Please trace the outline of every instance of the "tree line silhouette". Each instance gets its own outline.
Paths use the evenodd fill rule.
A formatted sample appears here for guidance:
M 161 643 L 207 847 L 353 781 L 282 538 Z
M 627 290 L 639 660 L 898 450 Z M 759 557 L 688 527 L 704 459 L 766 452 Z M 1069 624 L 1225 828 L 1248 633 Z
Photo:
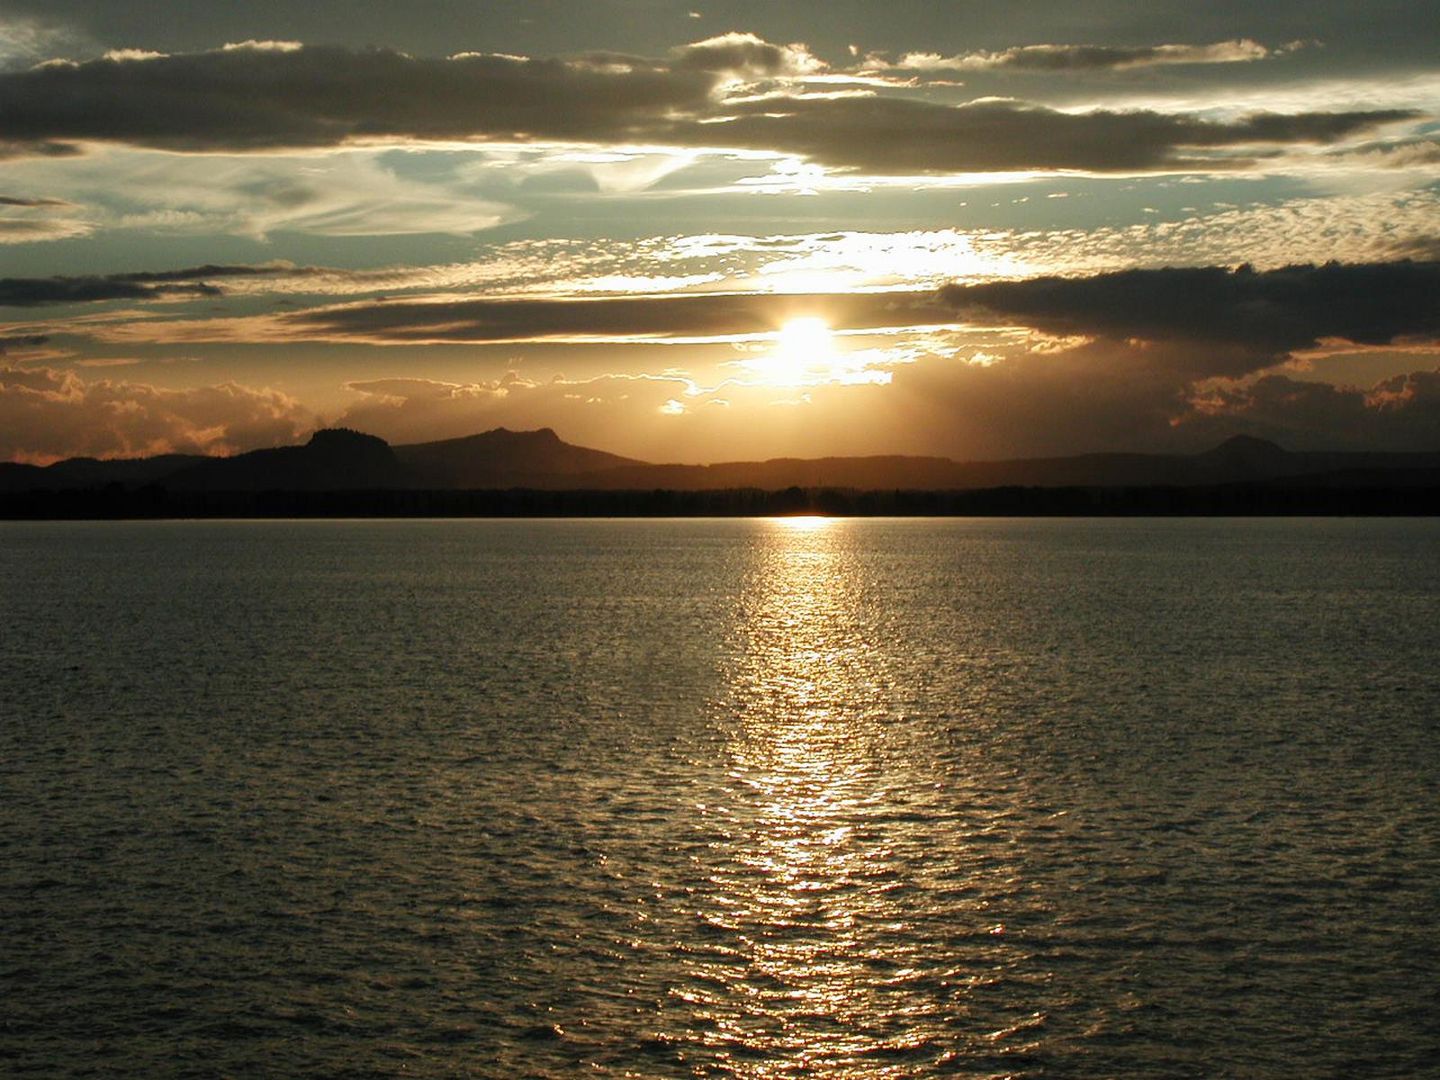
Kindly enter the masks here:
M 80 490 L 41 490 L 0 494 L 0 519 L 314 518 L 379 517 L 715 517 L 814 514 L 834 516 L 1099 516 L 1440 515 L 1440 483 L 1341 487 L 1268 483 L 1202 486 L 1086 487 L 1002 487 L 970 491 L 888 490 L 883 491 L 824 488 L 685 490 L 542 490 L 538 489 L 279 491 L 241 492 L 173 491 L 157 486 L 129 488 L 119 484 Z

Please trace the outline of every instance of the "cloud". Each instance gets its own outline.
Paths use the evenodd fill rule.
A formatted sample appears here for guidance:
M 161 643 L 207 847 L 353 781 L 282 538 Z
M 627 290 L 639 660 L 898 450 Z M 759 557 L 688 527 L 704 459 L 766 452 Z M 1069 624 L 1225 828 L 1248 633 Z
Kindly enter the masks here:
M 1120 70 L 1153 66 L 1231 63 L 1256 61 L 1291 50 L 1287 48 L 1272 50 L 1250 39 L 1235 39 L 1206 45 L 1171 44 L 1136 46 L 1036 44 L 989 52 L 983 51 L 946 57 L 935 53 L 907 53 L 891 66 L 901 69 L 922 71 L 939 70 L 975 71 L 1002 69 L 1051 73 Z
M 0 206 L 6 206 L 32 208 L 53 207 L 69 207 L 74 205 L 63 200 L 51 198 L 30 198 L 0 195 Z
M 1154 356 L 1122 343 L 1089 341 L 1070 346 L 1015 352 L 977 362 L 931 357 L 897 369 L 883 399 L 892 427 L 934 432 L 933 451 L 961 459 L 997 459 L 1125 449 L 1167 449 L 1177 441 L 1172 420 L 1185 411 L 1187 376 L 1154 364 Z
M 22 334 L 14 335 L 0 336 L 0 356 L 4 356 L 16 349 L 27 349 L 45 345 L 50 340 L 47 334 Z
M 1089 451 L 1193 452 L 1209 448 L 1237 433 L 1269 438 L 1292 450 L 1362 449 L 1433 450 L 1440 438 L 1440 370 L 1397 375 L 1366 389 L 1295 380 L 1275 373 L 1241 381 L 1213 380 L 1198 385 L 1188 374 L 1157 365 L 1149 350 L 1135 344 L 1098 340 L 1054 352 L 1013 354 L 986 365 L 933 359 L 896 369 L 893 382 L 872 400 L 883 409 L 871 421 L 940 433 L 938 451 L 959 458 L 984 459 L 1060 455 Z
M 1419 114 L 1402 109 L 1284 114 L 1257 113 L 1231 120 L 1209 120 L 1190 114 L 1168 114 L 1148 110 L 1067 112 L 1013 100 L 984 99 L 956 106 L 911 99 L 860 96 L 836 98 L 795 98 L 751 103 L 733 111 L 733 119 L 700 128 L 675 128 L 673 139 L 801 155 L 826 165 L 881 174 L 916 174 L 1035 170 L 1066 170 L 1098 173 L 1235 169 L 1251 166 L 1275 147 L 1305 143 L 1328 144 L 1385 124 L 1416 118 Z
M 24 157 L 42 157 L 61 158 L 79 156 L 84 152 L 78 147 L 68 143 L 46 140 L 9 139 L 0 134 L 0 161 Z
M 95 228 L 91 223 L 72 219 L 46 218 L 22 218 L 0 217 L 0 244 L 10 244 L 62 240 L 87 235 Z
M 897 232 L 847 230 L 791 234 L 666 234 L 622 240 L 605 237 L 525 239 L 483 245 L 467 262 L 357 270 L 300 266 L 285 274 L 282 263 L 259 264 L 264 273 L 250 278 L 230 276 L 221 282 L 228 293 L 394 294 L 403 290 L 512 296 L 621 292 L 673 292 L 696 285 L 713 287 L 722 282 L 732 291 L 938 287 L 948 281 L 1023 278 L 1063 270 L 1071 274 L 1184 265 L 1232 265 L 1247 260 L 1267 269 L 1301 261 L 1373 262 L 1404 257 L 1440 259 L 1432 234 L 1440 213 L 1440 194 L 1421 190 L 1358 195 L 1294 198 L 1275 204 L 1194 213 L 1178 220 L 1150 220 L 1130 225 L 1076 229 L 932 229 Z M 182 279 L 216 280 L 199 268 L 168 272 Z
M 405 168 L 410 163 L 375 149 L 309 154 L 165 154 L 115 147 L 93 147 L 87 155 L 58 164 L 47 160 L 20 161 L 5 168 L 14 186 L 86 204 L 86 219 L 97 229 L 185 235 L 221 233 L 263 240 L 284 232 L 331 236 L 391 236 L 439 233 L 466 235 L 525 217 L 524 213 L 478 194 L 473 179 L 458 173 L 441 177 L 415 175 Z M 12 214 L 35 216 L 55 209 L 16 207 Z
M 1070 273 L 1173 266 L 1231 265 L 1248 261 L 1267 269 L 1305 261 L 1383 262 L 1405 257 L 1426 258 L 1416 239 L 1429 235 L 1440 216 L 1440 192 L 1407 190 L 1371 192 L 1354 195 L 1291 198 L 1269 205 L 1221 208 L 1176 219 L 1150 221 L 1116 227 L 983 234 L 977 238 L 977 251 L 1018 258 L 1029 273 L 1005 276 L 1029 276 L 1062 269 Z
M 101 59 L 0 74 L 0 138 L 20 143 L 102 140 L 180 151 L 248 150 L 335 146 L 350 140 L 493 138 L 623 138 L 635 126 L 676 111 L 703 107 L 721 76 L 702 67 L 679 69 L 466 53 L 447 59 L 416 58 L 384 48 L 358 51 L 322 46 L 286 50 L 245 47 L 140 59 Z
M 0 278 L 0 306 L 32 306 L 117 300 L 140 300 L 174 296 L 217 296 L 223 294 L 221 289 L 205 281 L 191 280 L 202 276 L 226 276 L 226 272 L 254 273 L 257 269 L 252 267 L 232 268 L 213 266 L 197 268 L 193 271 L 75 276 L 57 276 L 46 278 Z
M 1066 112 L 1018 101 L 983 99 L 959 105 L 876 94 L 874 88 L 835 96 L 795 93 L 786 81 L 820 66 L 801 45 L 776 46 L 749 34 L 732 33 L 676 49 L 667 61 L 602 53 L 554 60 L 467 52 L 445 59 L 418 58 L 387 50 L 354 51 L 320 45 L 280 49 L 251 45 L 198 53 L 90 60 L 0 74 L 0 142 L 12 152 L 65 152 L 91 140 L 187 152 L 252 151 L 441 141 L 562 142 L 742 149 L 805 156 L 822 165 L 890 175 L 1036 169 L 1120 172 L 1246 167 L 1272 148 L 1301 143 L 1332 144 L 1388 123 L 1418 118 L 1419 113 L 1398 109 L 1264 113 L 1224 120 L 1150 110 Z M 725 89 L 739 77 L 779 79 L 773 92 L 727 101 Z
M 222 51 L 260 51 L 289 52 L 297 51 L 304 47 L 302 42 L 290 40 L 259 40 L 252 38 L 241 42 L 228 43 L 222 47 Z
M 72 203 L 60 198 L 0 195 L 0 244 L 7 244 L 57 240 L 86 235 L 94 229 L 93 223 L 68 215 L 78 208 Z
M 1331 152 L 1330 157 L 1367 168 L 1398 169 L 1429 168 L 1440 165 L 1440 136 L 1405 138 L 1374 142 Z
M 635 250 L 592 252 L 588 246 L 508 243 L 483 262 L 429 268 L 349 271 L 284 263 L 221 265 L 87 277 L 0 280 L 0 302 L 19 306 L 230 294 L 321 294 L 406 289 L 454 290 L 457 295 L 370 299 L 231 317 L 179 316 L 169 312 L 138 320 L 124 311 L 69 324 L 72 330 L 110 343 L 281 342 L 350 342 L 376 344 L 629 343 L 689 344 L 769 339 L 793 317 L 819 318 L 837 331 L 894 333 L 956 326 L 1025 327 L 1050 336 L 1144 341 L 1154 362 L 1203 377 L 1256 371 L 1283 361 L 1289 353 L 1333 341 L 1380 347 L 1440 337 L 1440 318 L 1431 299 L 1440 280 L 1433 239 L 1416 232 L 1358 245 L 1398 261 L 1293 265 L 1259 271 L 1218 266 L 1109 270 L 1128 261 L 1129 232 L 1097 237 L 1039 233 L 974 235 L 946 230 L 911 234 L 841 233 L 762 237 L 718 235 L 663 239 L 669 259 L 728 260 L 735 280 L 762 287 L 791 275 L 893 278 L 908 270 L 910 288 L 846 292 L 638 292 L 651 278 L 620 272 L 631 259 L 652 268 L 658 242 L 640 241 Z M 524 267 L 532 267 L 543 295 L 463 295 L 468 290 L 507 290 Z M 1062 262 L 1103 270 L 1086 276 L 1027 276 L 1021 251 L 1037 266 Z M 1177 229 L 1152 257 L 1206 251 L 1189 230 Z M 947 266 L 965 273 L 971 282 L 939 285 Z M 599 291 L 606 284 L 624 284 L 614 296 Z M 555 264 L 549 278 L 534 259 Z M 573 277 L 595 268 L 607 272 L 598 277 Z
M 897 236 L 842 233 L 763 238 L 714 236 L 690 238 L 691 258 L 763 258 L 748 280 L 765 285 L 766 271 L 808 273 L 818 265 L 875 263 L 876 273 L 890 273 L 878 248 L 893 247 L 921 279 L 938 279 L 948 256 L 973 282 L 874 292 L 704 292 L 613 295 L 384 297 L 267 314 L 220 318 L 96 318 L 82 328 L 98 341 L 138 343 L 328 341 L 378 344 L 567 342 L 696 343 L 769 339 L 793 317 L 819 318 L 836 330 L 886 332 L 959 326 L 1026 327 L 1054 337 L 1099 337 L 1147 342 L 1152 360 L 1201 377 L 1255 371 L 1330 339 L 1373 347 L 1440 336 L 1440 317 L 1433 303 L 1440 261 L 1409 261 L 1287 266 L 1263 271 L 1217 267 L 1134 269 L 1072 277 L 1038 276 L 995 279 L 990 268 L 1003 273 L 1009 244 L 1036 244 L 1032 257 L 1042 261 L 1066 236 L 987 237 L 977 244 L 966 234 L 946 231 Z M 230 270 L 238 291 L 272 279 L 278 289 L 324 293 L 371 288 L 486 288 L 512 280 L 509 270 L 492 279 L 467 264 L 410 271 L 350 272 L 273 264 L 257 267 L 207 267 L 89 279 L 20 279 L 0 283 L 0 298 L 8 285 L 15 303 L 156 296 L 154 290 L 180 288 L 211 296 Z M 1075 241 L 1076 265 L 1112 266 L 1126 260 L 1114 247 L 1124 236 L 1089 246 Z M 1407 242 L 1411 255 L 1428 252 L 1423 234 Z M 573 263 L 563 249 L 555 256 L 571 270 L 589 265 L 584 257 Z M 576 282 L 541 278 L 546 287 L 559 292 Z
M 1080 278 L 1042 277 L 1020 281 L 944 286 L 940 298 L 964 317 L 981 322 L 1013 322 L 1058 335 L 1096 335 L 1119 341 L 1136 339 L 1179 347 L 1191 360 L 1198 351 L 1208 355 L 1212 374 L 1239 374 L 1275 364 L 1288 353 L 1332 338 L 1365 345 L 1387 345 L 1406 338 L 1433 339 L 1440 335 L 1440 262 L 1397 261 L 1388 263 L 1297 265 L 1257 273 L 1245 265 L 1235 270 L 1214 267 L 1125 271 Z
M 45 368 L 24 370 L 0 366 L 0 458 L 43 463 L 71 456 L 135 456 L 174 452 L 217 454 L 292 443 L 315 426 L 315 416 L 286 394 L 267 389 L 254 389 L 230 382 L 212 386 L 178 390 L 109 379 L 86 380 L 74 373 Z
M 876 328 L 921 325 L 952 321 L 928 291 L 847 295 L 706 294 L 588 299 L 472 299 L 411 302 L 377 302 L 322 308 L 281 317 L 280 333 L 326 339 L 356 339 L 382 343 L 411 342 L 489 342 L 623 340 L 701 340 L 773 333 L 789 318 L 801 315 L 822 318 L 835 326 Z
M 1197 437 L 1241 432 L 1275 440 L 1290 448 L 1393 450 L 1433 449 L 1440 444 L 1440 370 L 1405 373 L 1381 381 L 1368 389 L 1296 380 L 1280 374 L 1269 374 L 1249 383 L 1210 387 L 1191 398 L 1192 410 L 1181 421 Z
M 1434 240 L 1435 222 L 1440 221 L 1440 192 L 1388 191 L 1357 195 L 1293 198 L 1271 205 L 1189 212 L 1185 217 L 1079 229 L 933 229 L 898 232 L 845 231 L 757 236 L 712 234 L 646 239 L 634 245 L 609 244 L 599 252 L 617 263 L 611 273 L 670 272 L 725 262 L 731 287 L 769 289 L 797 282 L 828 282 L 830 288 L 939 286 L 947 282 L 1026 278 L 1061 271 L 1073 275 L 1142 267 L 1233 265 L 1247 260 L 1265 269 L 1306 261 L 1378 262 L 1406 257 L 1440 259 Z M 535 267 L 535 280 L 555 286 L 562 276 Z M 557 251 L 556 268 L 565 265 Z M 657 261 L 663 246 L 666 262 Z
M 303 267 L 284 260 L 277 260 L 272 262 L 259 264 L 206 264 L 194 267 L 160 271 L 138 271 L 108 276 L 107 280 L 143 283 L 186 282 L 219 278 L 291 278 L 334 273 L 335 271 L 317 267 Z
M 1431 234 L 1418 234 L 1395 241 L 1390 252 L 1398 258 L 1433 260 L 1440 260 L 1440 232 Z
M 813 73 L 824 69 L 826 65 L 811 54 L 806 46 L 797 43 L 783 46 L 771 44 L 751 33 L 730 32 L 672 50 L 675 68 L 748 76 L 799 75 Z
M 27 16 L 10 12 L 0 14 L 0 69 L 22 69 L 71 50 L 93 50 L 94 43 L 86 36 L 67 26 L 44 18 Z
M 1088 335 L 1207 346 L 1228 371 L 1230 365 L 1267 366 L 1283 353 L 1334 338 L 1359 344 L 1384 345 L 1405 337 L 1440 337 L 1440 263 L 1401 261 L 1387 263 L 1304 265 L 1265 271 L 1212 267 L 1123 271 L 1078 278 L 1045 277 L 941 287 L 937 303 L 924 292 L 865 293 L 853 295 L 717 294 L 575 300 L 458 300 L 370 303 L 323 308 L 284 317 L 297 331 L 323 337 L 356 337 L 377 341 L 505 341 L 731 337 L 770 333 L 796 314 L 822 318 L 832 326 L 856 329 L 935 325 L 962 319 L 992 324 L 1010 322 L 1058 335 Z
M 217 279 L 282 279 L 288 283 L 309 277 L 327 277 L 345 273 L 324 268 L 296 266 L 285 260 L 259 264 L 206 264 L 194 267 L 159 271 L 136 271 L 106 275 L 56 276 L 45 278 L 0 278 L 0 306 L 32 306 L 117 300 L 139 300 L 178 296 L 214 297 L 224 294 L 224 290 L 210 283 Z
M 0 306 L 14 306 L 18 307 L 116 300 L 152 299 L 167 296 L 220 296 L 220 289 L 204 283 L 165 285 L 149 285 L 102 276 L 58 277 L 27 279 L 8 278 L 0 279 Z

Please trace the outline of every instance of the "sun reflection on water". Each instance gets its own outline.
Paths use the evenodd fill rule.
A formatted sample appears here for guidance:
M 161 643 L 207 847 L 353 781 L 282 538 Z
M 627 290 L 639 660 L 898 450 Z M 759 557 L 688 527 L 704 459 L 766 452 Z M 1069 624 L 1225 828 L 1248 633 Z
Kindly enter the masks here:
M 942 996 L 909 992 L 920 967 L 910 873 L 887 825 L 907 802 L 902 787 L 918 782 L 888 724 L 884 678 L 864 615 L 864 569 L 845 540 L 846 523 L 821 517 L 773 518 L 744 602 L 742 637 L 725 705 L 733 714 L 730 779 L 737 809 L 726 843 L 716 845 L 701 920 L 704 936 L 716 946 L 693 954 L 683 995 L 701 1029 L 693 1034 L 736 1074 L 766 1078 L 817 1069 L 831 1076 L 908 1075 L 920 1060 L 937 1060 Z
M 768 520 L 778 526 L 792 531 L 803 532 L 811 532 L 826 528 L 835 519 L 820 515 L 793 515 L 772 518 Z

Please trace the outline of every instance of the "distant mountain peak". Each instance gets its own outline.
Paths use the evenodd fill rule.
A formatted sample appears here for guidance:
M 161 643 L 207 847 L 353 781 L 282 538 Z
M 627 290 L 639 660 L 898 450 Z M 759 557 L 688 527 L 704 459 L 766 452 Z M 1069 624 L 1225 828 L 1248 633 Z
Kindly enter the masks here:
M 377 444 L 388 447 L 388 443 L 380 437 L 344 427 L 318 429 L 314 432 L 306 445 L 310 447 L 321 448 L 356 447 L 360 446 L 373 447 Z
M 498 427 L 474 435 L 395 447 L 398 458 L 439 487 L 463 487 L 579 485 L 581 476 L 619 467 L 642 466 L 646 463 L 567 443 L 550 427 L 519 431 Z
M 1202 457 L 1232 460 L 1271 460 L 1287 456 L 1287 451 L 1275 442 L 1258 437 L 1244 434 L 1237 434 L 1227 439 L 1211 450 L 1204 453 Z
M 466 444 L 535 445 L 543 444 L 554 445 L 566 445 L 552 428 L 543 428 L 532 430 L 516 430 L 502 426 L 469 435 L 453 437 L 435 441 L 438 443 L 457 445 Z M 428 444 L 408 444 L 412 445 L 430 445 Z
M 1217 449 L 1222 449 L 1230 447 L 1239 448 L 1263 449 L 1268 452 L 1278 451 L 1284 452 L 1283 448 L 1273 441 L 1259 437 L 1242 433 L 1232 436 L 1221 443 Z

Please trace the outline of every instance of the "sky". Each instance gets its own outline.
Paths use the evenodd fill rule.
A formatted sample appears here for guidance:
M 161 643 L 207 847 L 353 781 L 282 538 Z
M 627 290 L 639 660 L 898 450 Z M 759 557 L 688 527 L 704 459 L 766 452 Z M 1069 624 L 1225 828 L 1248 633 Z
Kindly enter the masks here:
M 1102 0 L 670 3 L 665 0 L 411 0 L 398 6 L 339 0 L 170 3 L 166 0 L 0 0 L 0 461 L 239 451 L 302 441 L 319 426 L 347 425 L 402 444 L 490 430 L 551 427 L 568 441 L 657 462 L 895 453 L 993 459 L 1106 451 L 1197 452 L 1239 433 L 1271 438 L 1290 449 L 1440 449 L 1440 7 L 1411 1 L 1219 3 Z

